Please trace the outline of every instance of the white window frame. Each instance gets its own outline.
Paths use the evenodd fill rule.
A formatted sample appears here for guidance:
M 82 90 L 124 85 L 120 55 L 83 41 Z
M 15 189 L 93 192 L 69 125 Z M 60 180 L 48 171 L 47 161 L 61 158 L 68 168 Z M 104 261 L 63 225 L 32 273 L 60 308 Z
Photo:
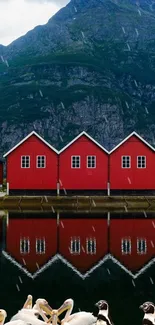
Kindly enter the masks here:
M 73 255 L 80 255 L 81 251 L 81 242 L 80 237 L 71 237 L 70 244 L 70 253 Z M 74 247 L 76 248 L 74 249 L 73 250 L 73 245 L 76 245 Z
M 74 169 L 79 169 L 81 166 L 81 156 L 77 155 L 73 155 L 72 157 L 71 155 L 71 168 Z M 78 157 L 79 159 L 79 167 L 73 167 L 73 158 L 76 157 L 74 158 Z
M 143 255 L 147 254 L 147 242 L 146 238 L 137 238 L 137 254 L 139 255 Z M 140 251 L 139 248 L 139 246 L 140 242 L 142 247 L 142 240 L 144 243 L 145 250 Z
M 94 155 L 88 155 L 87 158 L 87 168 L 92 169 L 96 168 L 96 156 Z M 88 165 L 88 163 L 90 157 L 91 164 L 92 166 L 92 158 L 94 158 L 94 167 L 91 166 L 90 168 Z
M 145 169 L 146 167 L 146 156 L 141 156 L 137 156 L 137 168 L 140 169 Z M 138 164 L 138 158 L 142 158 L 143 157 L 145 158 L 145 167 L 139 167 Z M 141 161 L 141 166 L 142 164 L 142 159 Z
M 36 238 L 36 254 L 42 255 L 45 254 L 46 250 L 46 245 L 45 238 Z M 43 251 L 41 250 L 42 244 L 41 246 L 41 241 L 43 241 Z M 38 247 L 39 245 L 39 249 L 38 251 Z
M 44 155 L 37 155 L 36 159 L 37 157 L 36 162 L 36 168 L 41 169 L 46 168 L 46 156 Z M 44 157 L 44 167 L 39 167 L 38 164 L 38 158 L 40 157 Z
M 22 155 L 21 158 L 21 168 L 25 169 L 26 168 L 26 169 L 30 168 L 30 156 L 28 155 Z M 29 167 L 24 167 L 22 165 L 22 161 L 23 157 L 28 157 L 29 159 Z
M 96 255 L 96 238 L 94 237 L 92 238 L 86 238 L 86 253 L 90 255 Z
M 27 237 L 21 237 L 20 240 L 20 252 L 21 254 L 25 254 L 25 255 L 30 253 L 30 239 Z M 22 244 L 23 242 L 25 249 L 26 247 L 27 244 L 28 246 L 28 251 L 23 250 L 22 248 Z
M 121 249 L 122 255 L 131 255 L 131 238 L 126 237 L 125 239 L 125 237 L 121 239 Z M 127 249 L 127 245 L 129 241 L 129 251 L 124 251 L 123 246 L 124 243 L 126 246 Z
M 122 169 L 130 169 L 131 167 L 131 156 L 127 155 L 123 156 L 125 155 L 121 156 L 121 165 Z M 123 167 L 123 158 L 126 158 L 129 157 L 129 167 Z

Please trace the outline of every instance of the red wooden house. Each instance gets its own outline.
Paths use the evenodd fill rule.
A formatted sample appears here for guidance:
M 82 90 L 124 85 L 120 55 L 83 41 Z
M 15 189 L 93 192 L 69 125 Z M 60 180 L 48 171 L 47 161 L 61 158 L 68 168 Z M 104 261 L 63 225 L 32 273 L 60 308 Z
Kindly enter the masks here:
M 9 223 L 6 229 L 6 252 L 17 262 L 30 272 L 33 273 L 37 271 L 41 267 L 48 262 L 49 259 L 57 253 L 57 223 L 56 219 L 43 218 L 41 219 L 32 219 L 9 219 Z
M 108 250 L 108 230 L 107 219 L 82 219 L 60 219 L 59 230 L 59 253 L 64 257 L 75 267 L 81 272 L 86 272 L 96 264 L 107 254 Z
M 82 132 L 66 146 L 59 152 L 59 177 L 60 189 L 64 191 L 65 194 L 70 192 L 83 193 L 90 192 L 91 190 L 96 191 L 102 191 L 102 193 L 106 192 L 107 188 L 108 178 L 108 151 L 99 144 L 85 132 Z
M 109 172 L 110 178 L 109 180 L 110 184 L 111 194 L 120 193 L 121 191 L 129 193 L 135 190 L 138 194 L 146 190 L 155 190 L 155 175 L 154 171 L 155 161 L 155 151 L 153 147 L 149 144 L 135 132 L 133 132 L 111 151 L 110 154 Z
M 49 194 L 56 193 L 57 183 L 58 161 L 58 153 L 56 149 L 55 149 L 34 131 L 33 131 L 3 156 L 7 158 L 7 187 L 10 194 L 14 193 L 16 194 L 20 193 L 22 194 L 26 193 L 35 194 L 40 194 L 40 192 L 45 194 Z
M 134 272 L 138 271 L 148 263 L 155 255 L 155 223 L 154 219 L 111 219 L 110 224 L 110 238 L 109 242 L 110 248 L 110 253 L 129 270 Z

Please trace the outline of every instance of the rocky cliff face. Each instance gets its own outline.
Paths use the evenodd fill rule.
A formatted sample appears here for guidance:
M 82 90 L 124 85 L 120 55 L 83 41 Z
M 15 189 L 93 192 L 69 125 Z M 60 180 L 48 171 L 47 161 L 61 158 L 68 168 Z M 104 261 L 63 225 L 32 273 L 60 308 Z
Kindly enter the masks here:
M 139 1 L 129 0 L 72 0 L 69 4 L 58 12 L 45 26 L 40 26 L 36 28 L 6 47 L 0 46 L 0 53 L 1 57 L 0 68 L 0 129 L 1 143 L 0 154 L 4 153 L 34 129 L 48 141 L 58 149 L 62 147 L 83 129 L 109 150 L 134 130 L 155 146 L 155 2 L 151 0 L 143 0 Z

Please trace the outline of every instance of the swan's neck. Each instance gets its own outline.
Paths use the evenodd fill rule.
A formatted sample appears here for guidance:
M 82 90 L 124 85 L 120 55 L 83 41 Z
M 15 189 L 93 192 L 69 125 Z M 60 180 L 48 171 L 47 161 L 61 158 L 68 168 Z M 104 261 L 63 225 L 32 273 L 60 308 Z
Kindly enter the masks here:
M 5 317 L 3 321 L 0 321 L 0 325 L 3 325 L 5 321 Z
M 38 303 L 36 303 L 36 308 L 38 311 L 40 315 L 46 323 L 47 321 L 48 323 L 48 319 L 40 307 L 40 304 Z
M 53 316 L 52 325 L 57 325 L 57 315 L 55 315 Z
M 65 316 L 63 320 L 63 323 L 67 322 L 72 312 L 73 308 L 73 302 L 72 302 L 70 307 L 67 311 Z

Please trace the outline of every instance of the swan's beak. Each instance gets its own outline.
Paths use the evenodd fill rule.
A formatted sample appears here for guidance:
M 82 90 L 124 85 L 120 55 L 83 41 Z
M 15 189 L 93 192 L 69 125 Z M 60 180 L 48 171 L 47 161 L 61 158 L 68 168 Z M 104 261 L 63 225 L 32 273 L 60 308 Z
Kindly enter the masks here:
M 53 316 L 52 309 L 48 303 L 44 304 L 40 304 L 40 308 L 48 315 Z
M 3 322 L 6 317 L 6 315 L 5 317 L 3 313 L 0 313 L 0 323 Z
M 33 299 L 31 295 L 29 295 L 23 307 L 24 308 L 28 309 L 32 309 L 32 304 L 33 302 L 32 301 Z
M 52 310 L 52 316 L 48 319 L 47 324 L 52 323 L 50 322 L 54 323 L 52 322 L 56 323 L 60 323 L 61 325 L 61 322 L 59 318 L 58 317 L 58 310 Z
M 59 307 L 58 312 L 58 316 L 64 312 L 65 311 L 70 309 L 71 308 L 70 304 L 68 304 L 64 303 L 64 305 L 63 303 L 61 307 Z

